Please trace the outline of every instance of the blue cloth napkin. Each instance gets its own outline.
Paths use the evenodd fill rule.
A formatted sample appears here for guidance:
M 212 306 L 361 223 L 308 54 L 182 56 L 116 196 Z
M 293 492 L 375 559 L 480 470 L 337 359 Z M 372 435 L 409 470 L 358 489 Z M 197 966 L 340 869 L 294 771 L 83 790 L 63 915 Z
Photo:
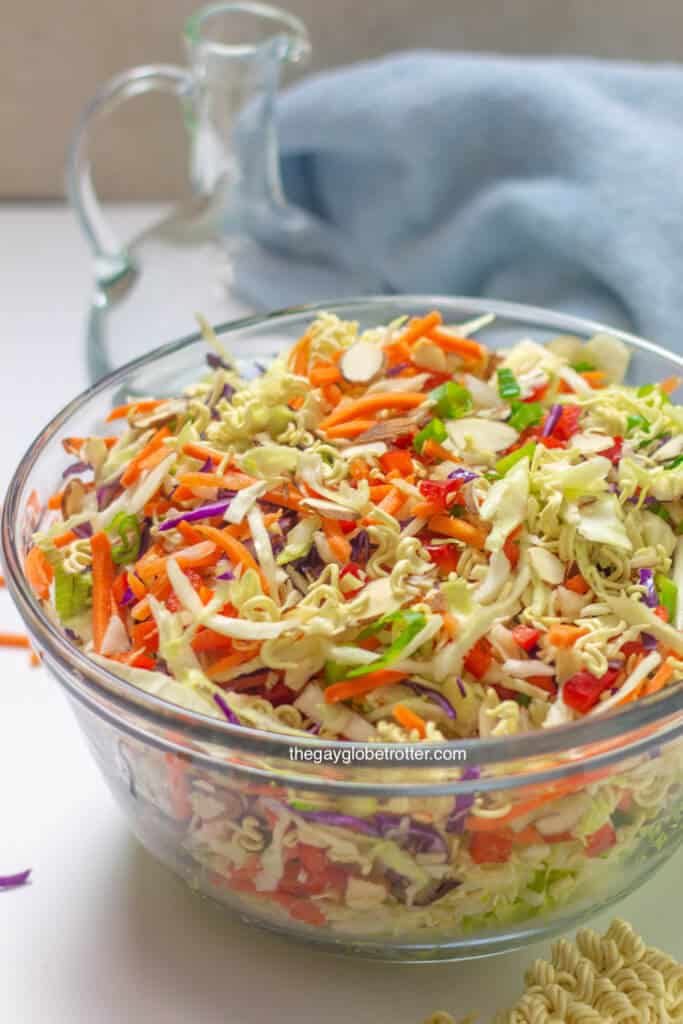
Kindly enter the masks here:
M 683 68 L 672 66 L 415 52 L 315 75 L 281 94 L 278 121 L 285 191 L 289 200 L 305 212 L 297 227 L 272 224 L 272 241 L 278 246 L 240 273 L 242 287 L 263 306 L 275 307 L 297 302 L 372 292 L 427 292 L 504 298 L 578 313 L 636 331 L 671 347 L 683 348 L 680 324 L 683 308 Z

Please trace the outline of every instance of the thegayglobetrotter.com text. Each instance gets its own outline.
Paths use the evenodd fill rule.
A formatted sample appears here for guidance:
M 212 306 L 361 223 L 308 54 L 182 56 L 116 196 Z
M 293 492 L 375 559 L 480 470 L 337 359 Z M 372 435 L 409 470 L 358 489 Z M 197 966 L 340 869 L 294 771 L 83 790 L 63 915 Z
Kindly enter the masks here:
M 353 747 L 340 744 L 339 746 L 323 748 L 303 748 L 296 746 L 289 746 L 289 759 L 292 761 L 317 764 L 341 764 L 345 766 L 371 763 L 400 764 L 410 762 L 437 763 L 452 762 L 465 762 L 467 758 L 467 751 L 461 748 L 450 746 L 444 747 L 428 745 L 365 746 Z

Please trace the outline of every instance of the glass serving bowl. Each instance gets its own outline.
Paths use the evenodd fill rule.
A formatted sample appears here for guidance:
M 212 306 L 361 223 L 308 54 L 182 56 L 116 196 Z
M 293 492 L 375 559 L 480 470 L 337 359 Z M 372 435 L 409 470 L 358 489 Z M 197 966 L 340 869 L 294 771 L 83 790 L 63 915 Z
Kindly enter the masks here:
M 418 760 L 420 745 L 372 745 L 376 758 L 364 763 L 367 745 L 269 734 L 190 712 L 141 691 L 92 663 L 46 616 L 23 577 L 22 562 L 31 535 L 68 459 L 59 443 L 64 436 L 104 432 L 106 411 L 130 394 L 172 394 L 196 379 L 205 366 L 205 345 L 196 334 L 167 345 L 123 367 L 74 400 L 48 424 L 21 461 L 7 494 L 2 521 L 2 543 L 8 583 L 35 645 L 66 693 L 95 759 L 135 835 L 151 853 L 201 893 L 237 911 L 245 920 L 334 951 L 392 960 L 434 961 L 495 954 L 570 928 L 640 886 L 680 844 L 683 803 L 683 693 L 679 685 L 621 710 L 579 723 L 529 734 L 430 746 L 432 760 Z M 524 336 L 543 341 L 563 332 L 587 337 L 601 328 L 576 318 L 506 303 L 435 297 L 381 297 L 351 301 L 326 307 L 367 327 L 440 308 L 447 322 L 458 322 L 491 311 L 497 319 L 480 334 L 490 345 L 506 345 Z M 516 808 L 544 798 L 547 814 L 559 816 L 553 842 L 522 843 L 520 829 L 491 829 L 486 859 L 474 857 L 474 839 L 465 822 L 474 797 L 494 793 Z M 302 307 L 222 325 L 217 330 L 246 372 L 300 336 L 319 307 Z M 594 805 L 608 804 L 613 845 L 562 837 L 562 826 L 577 794 L 589 792 Z M 630 382 L 647 383 L 681 372 L 683 360 L 648 343 L 614 331 L 633 348 Z M 378 838 L 376 823 L 394 821 L 393 843 Z M 400 750 L 406 760 L 381 763 L 376 752 Z M 428 887 L 407 875 L 425 870 L 432 876 Z

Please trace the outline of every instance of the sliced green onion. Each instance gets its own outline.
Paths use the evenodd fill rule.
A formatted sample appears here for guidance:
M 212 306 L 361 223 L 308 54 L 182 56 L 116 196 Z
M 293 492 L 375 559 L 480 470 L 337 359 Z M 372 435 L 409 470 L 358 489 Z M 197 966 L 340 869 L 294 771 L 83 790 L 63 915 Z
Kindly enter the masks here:
M 635 429 L 647 430 L 651 427 L 649 421 L 640 415 L 629 415 L 627 419 L 627 433 L 629 433 Z
M 509 368 L 504 367 L 497 370 L 498 386 L 498 390 L 501 398 L 506 399 L 515 398 L 521 396 L 521 388 L 514 374 Z
M 513 427 L 520 432 L 541 422 L 543 415 L 542 406 L 537 402 L 531 402 L 527 403 L 513 400 L 512 405 L 512 414 L 508 421 L 509 425 Z
M 58 617 L 61 621 L 66 621 L 83 612 L 91 603 L 92 580 L 90 573 L 69 573 L 60 564 L 55 567 L 55 606 Z
M 414 449 L 420 454 L 425 443 L 430 440 L 440 443 L 447 439 L 447 431 L 442 421 L 437 418 L 432 418 L 416 435 L 413 442 Z
M 346 678 L 348 671 L 348 666 L 332 661 L 325 662 L 324 671 L 324 676 L 326 684 L 332 684 Z
M 654 391 L 654 384 L 647 384 L 639 387 L 636 392 L 637 397 L 644 397 L 650 394 Z
M 435 408 L 439 415 L 446 419 L 452 419 L 462 417 L 473 408 L 472 396 L 468 389 L 453 381 L 448 381 L 430 392 L 430 396 L 435 402 Z
M 570 364 L 572 369 L 576 372 L 580 373 L 585 372 L 591 372 L 596 370 L 595 365 L 588 361 L 579 361 L 575 363 Z
M 677 468 L 683 464 L 683 453 L 665 464 L 665 470 L 672 470 Z
M 111 523 L 107 528 L 107 532 L 118 535 L 119 541 L 112 546 L 111 555 L 114 563 L 120 565 L 128 564 L 136 560 L 139 553 L 141 540 L 141 531 L 137 516 L 121 511 L 113 519 Z
M 655 583 L 659 598 L 660 604 L 667 610 L 669 623 L 673 623 L 675 620 L 678 596 L 678 589 L 675 583 L 663 574 L 657 574 L 655 578 Z
M 496 472 L 501 476 L 505 476 L 508 471 L 521 460 L 526 457 L 532 458 L 536 448 L 536 441 L 530 441 L 518 449 L 505 456 L 496 462 L 495 467 Z
M 358 666 L 347 673 L 347 678 L 356 678 L 387 667 L 399 659 L 402 652 L 408 645 L 424 628 L 426 624 L 425 616 L 417 612 L 401 610 L 388 616 L 384 616 L 368 627 L 359 634 L 359 639 L 380 631 L 389 622 L 400 623 L 401 631 L 397 637 L 379 658 L 369 664 Z

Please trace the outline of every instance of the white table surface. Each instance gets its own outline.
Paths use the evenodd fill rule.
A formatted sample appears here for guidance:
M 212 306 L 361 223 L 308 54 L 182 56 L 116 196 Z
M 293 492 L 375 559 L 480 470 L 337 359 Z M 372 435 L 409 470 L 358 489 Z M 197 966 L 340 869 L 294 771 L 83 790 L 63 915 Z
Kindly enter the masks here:
M 547 943 L 495 959 L 436 966 L 383 965 L 332 957 L 248 928 L 194 895 L 163 869 L 133 840 L 90 758 L 62 694 L 45 669 L 30 669 L 24 652 L 1 651 L 0 696 L 0 874 L 32 867 L 31 887 L 0 894 L 0 1020 L 5 1024 L 267 1024 L 274 1020 L 335 1024 L 416 1024 L 437 1007 L 460 1013 L 478 1011 L 483 1021 L 518 997 L 524 965 L 549 951 Z M 5 486 L 19 456 L 52 413 L 87 383 L 83 357 L 83 325 L 89 282 L 88 254 L 68 211 L 59 206 L 0 206 L 0 339 L 2 394 L 0 405 L 0 484 Z M 646 939 L 683 959 L 681 882 L 683 852 L 615 911 L 633 923 Z M 0 593 L 0 629 L 22 628 L 5 590 Z M 124 227 L 144 220 L 145 211 L 118 208 L 112 216 Z M 596 918 L 596 927 L 606 927 L 613 913 Z

